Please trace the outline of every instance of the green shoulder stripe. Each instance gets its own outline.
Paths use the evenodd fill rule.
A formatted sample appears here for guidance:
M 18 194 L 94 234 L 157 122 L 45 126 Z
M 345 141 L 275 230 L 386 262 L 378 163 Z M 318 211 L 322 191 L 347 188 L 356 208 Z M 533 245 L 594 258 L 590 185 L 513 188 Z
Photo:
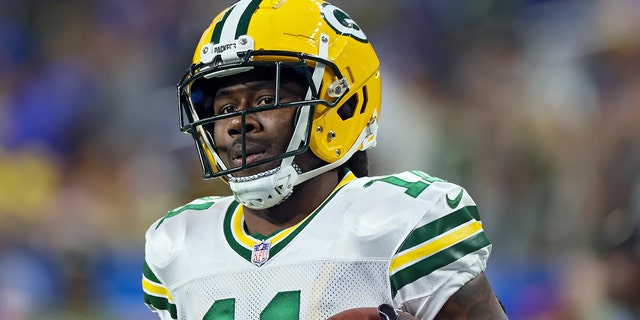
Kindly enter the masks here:
M 160 310 L 164 310 L 168 311 L 173 319 L 177 319 L 177 309 L 175 304 L 169 302 L 168 299 L 154 296 L 144 293 L 144 302 L 152 309 Z
M 143 275 L 148 279 L 157 283 L 160 283 L 160 280 L 158 279 L 145 261 L 143 267 Z
M 468 207 L 464 207 L 443 217 L 426 224 L 412 231 L 397 252 L 398 253 L 416 246 L 430 240 L 471 220 L 475 219 L 473 212 L 474 210 L 477 217 L 477 211 L 475 206 L 470 206 Z
M 471 216 L 477 221 L 481 221 L 479 213 L 476 206 L 468 206 L 466 208 Z
M 173 319 L 177 319 L 177 309 L 174 303 L 171 302 L 168 298 L 168 292 L 163 292 L 153 288 L 161 283 L 145 261 L 143 268 L 143 279 L 142 283 L 143 289 L 143 297 L 144 301 L 151 309 L 158 310 L 164 310 L 168 311 Z M 149 281 L 155 282 L 155 284 L 149 283 Z M 163 286 L 161 290 L 167 290 Z
M 430 256 L 398 272 L 391 276 L 392 295 L 395 296 L 400 289 L 422 277 L 428 275 L 436 270 L 456 261 L 468 254 L 476 251 L 489 245 L 490 243 L 484 232 L 480 232 L 448 248 Z

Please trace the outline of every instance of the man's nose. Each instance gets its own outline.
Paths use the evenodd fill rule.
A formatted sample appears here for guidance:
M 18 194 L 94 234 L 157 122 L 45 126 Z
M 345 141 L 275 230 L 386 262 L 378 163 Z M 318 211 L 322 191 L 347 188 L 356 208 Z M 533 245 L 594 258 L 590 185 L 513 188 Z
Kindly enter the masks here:
M 230 136 L 235 137 L 243 133 L 248 134 L 260 131 L 262 126 L 258 118 L 255 113 L 245 113 L 244 115 L 231 118 L 227 128 L 227 132 Z

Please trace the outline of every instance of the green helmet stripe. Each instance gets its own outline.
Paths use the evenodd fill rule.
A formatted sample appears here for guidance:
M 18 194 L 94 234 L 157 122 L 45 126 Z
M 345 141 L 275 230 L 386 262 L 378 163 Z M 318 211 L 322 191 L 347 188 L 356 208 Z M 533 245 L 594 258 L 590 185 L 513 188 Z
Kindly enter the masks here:
M 247 33 L 251 17 L 262 1 L 263 0 L 252 0 L 250 4 L 249 4 L 247 8 L 241 16 L 236 31 L 235 36 L 236 40 L 238 37 Z
M 231 41 L 236 39 L 240 36 L 246 34 L 247 32 L 251 17 L 262 1 L 263 0 L 246 0 L 238 2 L 229 8 L 214 28 L 212 35 L 211 42 L 217 44 L 223 42 Z M 242 12 L 233 12 L 236 10 L 242 10 Z M 227 38 L 233 34 L 233 39 Z
M 225 23 L 231 12 L 235 6 L 235 3 L 234 5 L 228 8 L 221 19 L 217 22 L 215 27 L 214 28 L 211 39 L 210 43 L 219 43 L 223 27 Z

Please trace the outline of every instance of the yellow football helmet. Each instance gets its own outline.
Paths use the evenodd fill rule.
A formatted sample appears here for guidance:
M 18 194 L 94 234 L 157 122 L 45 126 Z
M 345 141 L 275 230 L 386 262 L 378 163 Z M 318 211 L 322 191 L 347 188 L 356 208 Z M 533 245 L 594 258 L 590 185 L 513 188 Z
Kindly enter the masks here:
M 375 145 L 381 101 L 381 83 L 378 58 L 368 39 L 359 26 L 342 10 L 327 2 L 311 0 L 241 0 L 221 12 L 204 32 L 196 48 L 192 63 L 178 84 L 181 130 L 193 136 L 201 159 L 205 178 L 224 177 L 232 182 L 234 172 L 272 161 L 282 160 L 281 168 L 291 165 L 295 156 L 309 149 L 328 165 L 304 174 L 298 169 L 284 174 L 288 178 L 276 177 L 275 188 L 288 189 L 301 182 L 344 163 L 358 150 L 365 150 Z M 217 155 L 215 141 L 206 128 L 222 118 L 241 117 L 243 122 L 246 114 L 285 107 L 298 108 L 294 131 L 288 150 L 279 156 L 248 164 L 243 154 L 242 166 L 228 168 Z M 286 70 L 294 70 L 308 82 L 308 91 L 304 100 L 284 103 L 277 101 L 272 105 L 252 108 L 216 116 L 203 111 L 201 104 L 203 93 L 198 81 L 222 78 L 266 66 L 274 67 L 277 79 Z

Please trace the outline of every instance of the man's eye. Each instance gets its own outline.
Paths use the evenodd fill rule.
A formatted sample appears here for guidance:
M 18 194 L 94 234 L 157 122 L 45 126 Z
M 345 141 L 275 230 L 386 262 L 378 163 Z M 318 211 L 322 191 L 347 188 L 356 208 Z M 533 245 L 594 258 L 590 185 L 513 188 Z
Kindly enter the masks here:
M 266 97 L 261 99 L 260 99 L 257 105 L 271 105 L 275 104 L 275 98 L 271 97 Z
M 225 114 L 233 112 L 237 110 L 237 109 L 235 106 L 231 105 L 226 105 L 219 108 L 217 114 Z

